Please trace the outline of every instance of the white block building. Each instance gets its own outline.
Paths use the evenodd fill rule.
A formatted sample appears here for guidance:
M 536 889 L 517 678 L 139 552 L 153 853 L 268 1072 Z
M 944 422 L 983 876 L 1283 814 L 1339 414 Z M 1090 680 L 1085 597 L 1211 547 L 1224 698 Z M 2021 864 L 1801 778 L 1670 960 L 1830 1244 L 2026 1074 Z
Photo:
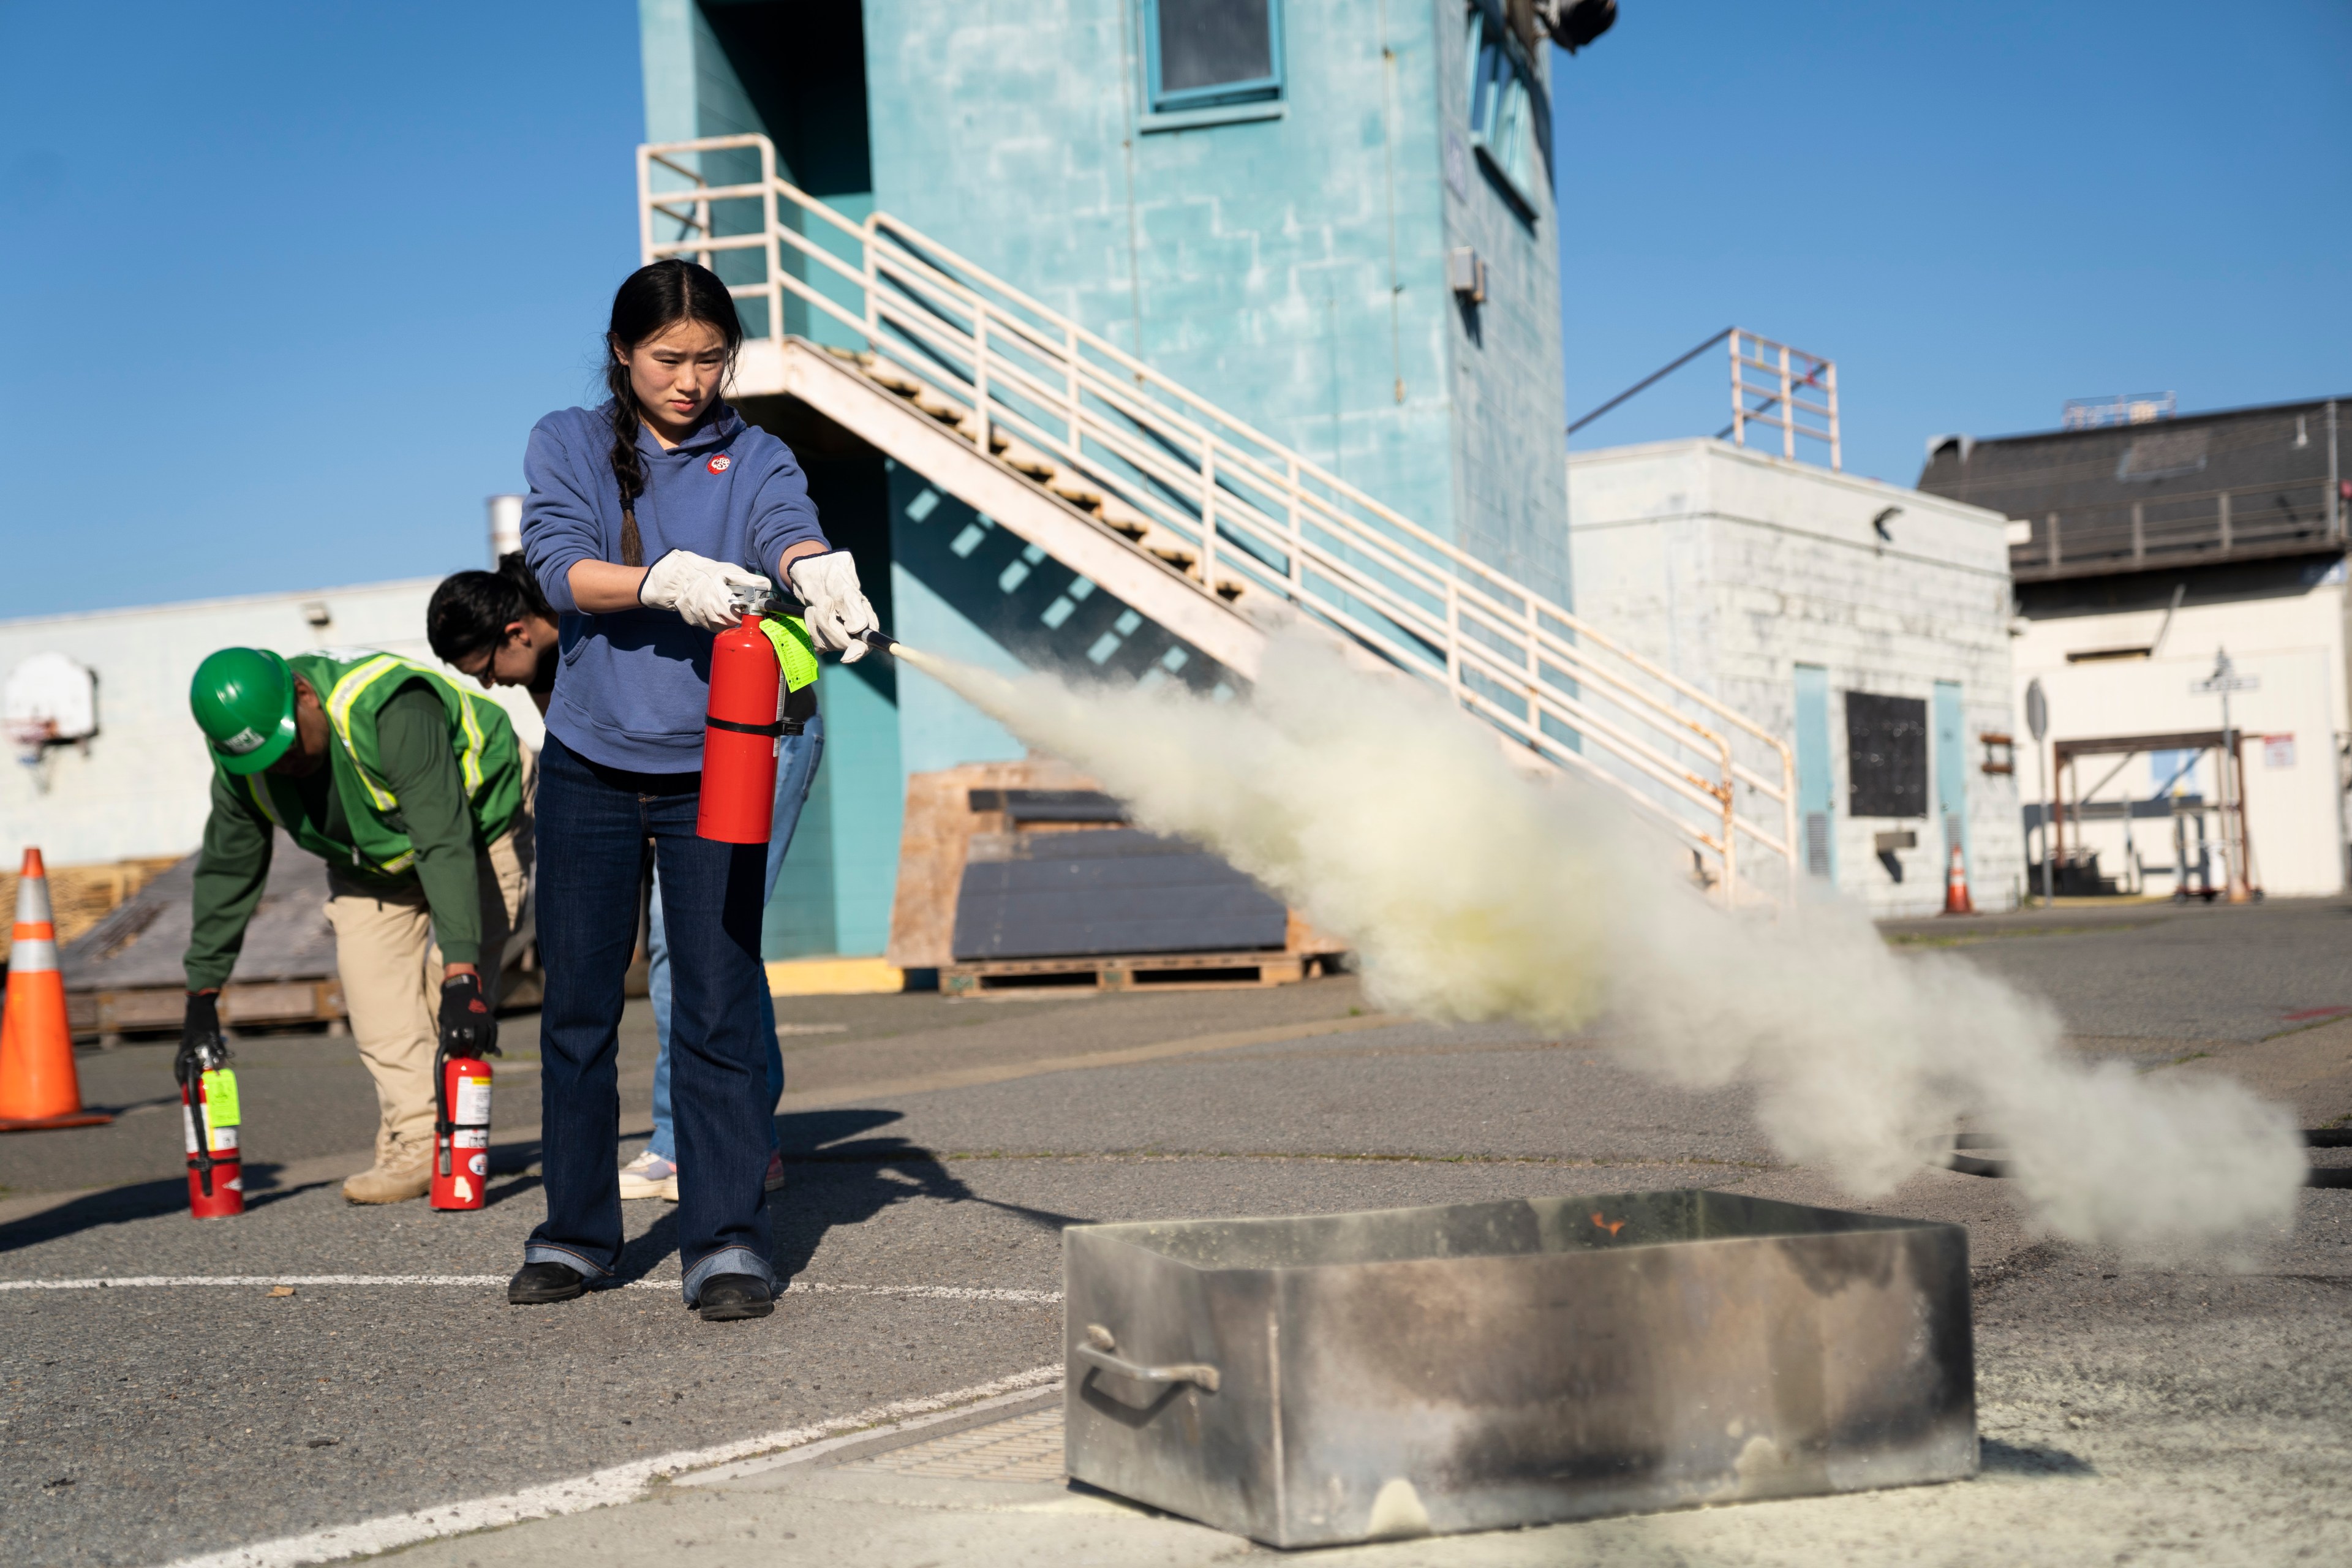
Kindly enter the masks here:
M 2347 627 L 2347 482 L 2339 439 L 2339 399 L 2175 416 L 2168 397 L 2081 408 L 2071 428 L 1985 440 L 1952 436 L 1933 442 L 1920 487 L 2000 510 L 2009 517 L 2019 620 L 2015 676 L 2020 695 L 2038 679 L 2048 701 L 2049 736 L 2040 756 L 2019 755 L 2035 859 L 2041 858 L 2046 764 L 2059 747 L 2109 747 L 2078 756 L 2062 784 L 2062 873 L 2075 889 L 2160 895 L 2226 881 L 2219 744 L 2179 744 L 2220 735 L 2223 715 L 2219 695 L 2195 689 L 2226 650 L 2239 679 L 2255 683 L 2231 695 L 2230 725 L 2240 733 L 2252 883 L 2268 896 L 2332 896 L 2347 886 L 2343 752 L 2352 727 L 2352 637 Z
M 1958 842 L 1979 910 L 2013 908 L 2024 888 L 2023 843 L 2009 744 L 2014 731 L 2006 523 L 2000 513 L 1704 438 L 1572 453 L 1568 465 L 1576 610 L 1580 616 L 1783 737 L 1796 752 L 1801 869 L 1817 885 L 1859 900 L 1878 916 L 1931 914 L 1942 910 L 1951 845 Z
M 439 577 L 0 622 L 0 683 L 37 655 L 61 654 L 95 676 L 96 729 L 87 740 L 41 747 L 37 762 L 0 761 L 0 855 L 12 867 L 26 845 L 38 847 L 50 865 L 68 865 L 192 853 L 199 845 L 206 815 L 211 765 L 188 707 L 188 690 L 197 664 L 216 648 L 242 644 L 289 654 L 339 646 L 381 648 L 437 665 L 424 638 L 425 606 Z M 526 744 L 538 747 L 545 732 L 534 707 L 518 688 L 496 692 Z
M 2223 590 L 2208 580 L 2172 611 L 2173 579 L 2151 579 L 2136 607 L 2096 607 L 2068 615 L 2042 595 L 2016 647 L 2016 681 L 2042 680 L 2053 741 L 2218 731 L 2222 721 L 2220 697 L 2193 690 L 2226 650 L 2238 677 L 2259 684 L 2231 695 L 2231 724 L 2242 734 L 2246 830 L 2252 852 L 2252 881 L 2268 896 L 2326 896 L 2344 890 L 2346 856 L 2338 749 L 2348 728 L 2346 566 L 2340 557 L 2264 573 L 2265 591 Z M 2168 895 L 2185 879 L 2196 886 L 2200 846 L 2219 851 L 2219 827 L 2209 813 L 2221 795 L 2217 755 L 2163 747 L 2124 757 L 2087 755 L 2077 762 L 2067 792 L 2066 847 L 2097 854 L 2100 875 L 2124 891 Z M 2021 781 L 2029 801 L 2047 795 L 2041 758 L 2027 759 L 2021 749 Z M 2121 763 L 2121 770 L 2086 805 L 2078 798 Z M 2189 817 L 2177 841 L 2172 817 Z

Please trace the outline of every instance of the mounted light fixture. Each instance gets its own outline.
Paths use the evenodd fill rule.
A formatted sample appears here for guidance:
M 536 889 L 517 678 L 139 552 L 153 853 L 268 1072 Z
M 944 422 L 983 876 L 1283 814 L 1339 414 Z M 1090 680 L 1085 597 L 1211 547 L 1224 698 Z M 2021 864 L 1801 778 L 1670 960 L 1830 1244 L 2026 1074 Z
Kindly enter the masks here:
M 1446 278 L 1448 289 L 1465 303 L 1477 305 L 1486 300 L 1486 268 L 1484 260 L 1472 247 L 1456 247 L 1448 250 L 1446 257 Z
M 1534 13 L 1550 37 L 1571 56 L 1609 30 L 1617 19 L 1617 0 L 1534 0 Z

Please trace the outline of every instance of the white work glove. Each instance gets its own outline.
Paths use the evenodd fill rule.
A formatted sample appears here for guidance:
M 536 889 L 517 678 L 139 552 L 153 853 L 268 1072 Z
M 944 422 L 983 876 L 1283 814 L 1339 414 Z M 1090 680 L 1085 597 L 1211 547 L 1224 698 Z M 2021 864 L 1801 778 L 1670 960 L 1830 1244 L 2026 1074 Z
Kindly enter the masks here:
M 856 662 L 867 650 L 865 635 L 879 629 L 878 616 L 862 592 L 853 557 L 845 551 L 835 550 L 798 559 L 786 570 L 789 582 L 806 609 L 804 618 L 814 645 L 821 651 L 839 652 L 843 664 Z
M 761 599 L 772 591 L 771 580 L 741 567 L 682 550 L 672 550 L 651 565 L 641 584 L 639 601 L 651 607 L 676 611 L 690 625 L 714 633 L 739 625 L 741 603 Z

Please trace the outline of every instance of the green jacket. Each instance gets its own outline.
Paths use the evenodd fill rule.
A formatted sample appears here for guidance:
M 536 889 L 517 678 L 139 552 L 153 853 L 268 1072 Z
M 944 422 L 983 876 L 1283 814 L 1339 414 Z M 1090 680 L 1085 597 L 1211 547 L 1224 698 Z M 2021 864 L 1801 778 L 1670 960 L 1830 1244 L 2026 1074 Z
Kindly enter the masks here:
M 194 928 L 184 962 L 190 989 L 207 989 L 226 983 L 267 879 L 275 827 L 359 884 L 402 890 L 423 887 L 445 962 L 480 963 L 477 856 L 512 827 L 521 809 L 520 748 L 504 711 L 485 696 L 465 690 L 429 666 L 369 649 L 289 656 L 289 665 L 319 692 L 332 731 L 326 765 L 304 779 L 258 773 L 238 777 L 215 768 L 212 808 L 195 875 Z

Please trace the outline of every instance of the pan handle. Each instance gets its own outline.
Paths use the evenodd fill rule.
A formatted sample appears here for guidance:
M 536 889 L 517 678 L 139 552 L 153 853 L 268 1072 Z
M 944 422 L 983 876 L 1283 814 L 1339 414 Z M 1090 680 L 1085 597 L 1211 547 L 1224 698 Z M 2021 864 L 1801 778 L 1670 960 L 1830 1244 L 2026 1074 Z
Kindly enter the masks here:
M 1215 1366 L 1199 1363 L 1184 1363 L 1150 1367 L 1116 1355 L 1117 1344 L 1112 1332 L 1100 1324 L 1089 1324 L 1086 1331 L 1086 1341 L 1076 1348 L 1075 1356 L 1095 1367 L 1139 1382 L 1166 1384 L 1193 1384 L 1208 1393 L 1218 1392 L 1222 1374 Z

